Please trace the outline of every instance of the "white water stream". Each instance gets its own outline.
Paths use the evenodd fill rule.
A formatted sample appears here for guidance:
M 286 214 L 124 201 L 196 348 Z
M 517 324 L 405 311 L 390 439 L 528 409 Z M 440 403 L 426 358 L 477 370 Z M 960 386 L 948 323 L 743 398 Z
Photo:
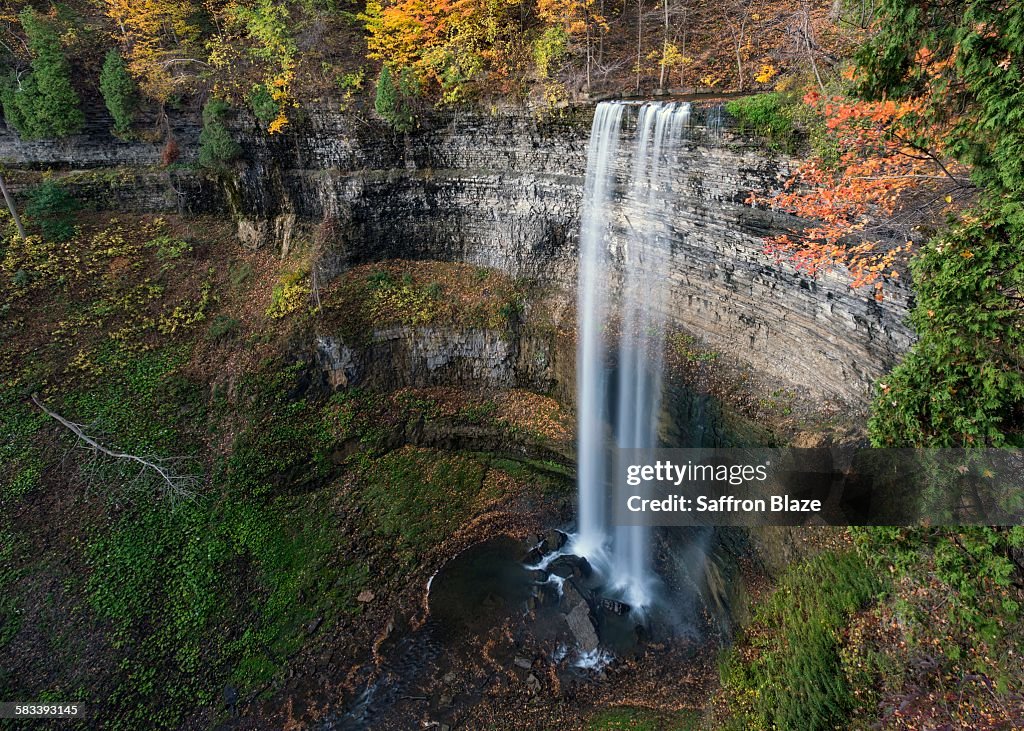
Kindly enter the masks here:
M 631 606 L 642 609 L 652 602 L 655 578 L 651 565 L 650 527 L 609 527 L 609 466 L 617 447 L 648 450 L 657 446 L 658 419 L 661 403 L 665 314 L 669 291 L 663 268 L 668 258 L 668 239 L 653 221 L 627 221 L 625 242 L 616 250 L 609 234 L 621 201 L 628 200 L 648 210 L 666 201 L 660 186 L 674 151 L 689 127 L 690 104 L 649 102 L 639 107 L 633 140 L 624 143 L 625 121 L 635 106 L 615 102 L 598 104 L 591 132 L 581 227 L 578 312 L 579 340 L 577 357 L 578 405 L 578 530 L 570 549 L 607 575 L 609 585 Z

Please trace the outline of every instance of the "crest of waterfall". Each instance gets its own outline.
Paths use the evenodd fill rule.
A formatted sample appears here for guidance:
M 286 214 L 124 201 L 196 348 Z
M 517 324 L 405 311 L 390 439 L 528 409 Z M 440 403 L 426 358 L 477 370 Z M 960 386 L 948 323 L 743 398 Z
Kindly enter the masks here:
M 651 558 L 650 527 L 620 525 L 611 536 L 607 518 L 607 475 L 612 443 L 626 449 L 654 449 L 657 445 L 658 421 L 661 403 L 665 314 L 668 301 L 668 286 L 665 274 L 668 257 L 668 236 L 653 219 L 629 223 L 626 238 L 613 261 L 608 238 L 611 211 L 619 201 L 628 200 L 644 211 L 672 203 L 660 186 L 671 163 L 669 157 L 689 127 L 690 104 L 648 102 L 639 108 L 634 141 L 627 160 L 619 161 L 624 105 L 615 102 L 598 105 L 591 133 L 582 225 L 579 304 L 580 342 L 578 354 L 579 476 L 579 532 L 573 548 L 609 572 L 609 584 L 633 607 L 650 605 L 655 582 Z M 606 356 L 614 352 L 617 369 L 609 373 Z M 620 282 L 617 298 L 608 298 L 611 282 Z M 616 175 L 626 168 L 631 173 L 620 185 Z M 615 340 L 605 335 L 616 321 L 618 325 Z

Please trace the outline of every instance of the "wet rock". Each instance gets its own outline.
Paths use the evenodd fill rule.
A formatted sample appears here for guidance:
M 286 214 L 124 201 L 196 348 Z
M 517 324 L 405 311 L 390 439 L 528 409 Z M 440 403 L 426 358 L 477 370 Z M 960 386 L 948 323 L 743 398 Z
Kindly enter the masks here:
M 619 616 L 624 616 L 629 612 L 631 607 L 626 603 L 610 598 L 603 598 L 601 601 L 600 606 L 603 611 Z
M 530 659 L 522 657 L 516 656 L 513 662 L 515 666 L 524 669 L 530 669 L 533 663 Z
M 528 565 L 533 565 L 538 563 L 543 559 L 543 554 L 539 547 L 533 547 L 523 558 L 521 563 Z
M 597 648 L 599 641 L 594 622 L 587 604 L 583 602 L 576 605 L 565 617 L 565 621 L 576 640 L 581 650 L 585 652 L 591 652 Z
M 572 611 L 579 605 L 585 606 L 589 613 L 590 608 L 589 604 L 590 594 L 586 589 L 570 579 L 563 584 L 559 609 L 564 613 L 568 613 Z
M 584 578 L 590 575 L 592 571 L 588 561 L 584 558 L 571 555 L 563 555 L 553 560 L 548 567 L 549 572 L 560 577 L 565 578 L 573 577 L 580 578 Z
M 551 529 L 539 536 L 540 542 L 539 549 L 546 554 L 556 551 L 563 547 L 568 540 L 568 536 L 564 533 L 555 529 Z
M 549 577 L 549 573 L 542 569 L 534 569 L 529 572 L 530 579 L 535 582 L 542 583 L 547 581 Z
M 558 588 L 553 582 L 548 582 L 535 587 L 535 595 L 538 605 L 543 606 L 550 606 L 557 605 L 560 601 L 560 596 Z

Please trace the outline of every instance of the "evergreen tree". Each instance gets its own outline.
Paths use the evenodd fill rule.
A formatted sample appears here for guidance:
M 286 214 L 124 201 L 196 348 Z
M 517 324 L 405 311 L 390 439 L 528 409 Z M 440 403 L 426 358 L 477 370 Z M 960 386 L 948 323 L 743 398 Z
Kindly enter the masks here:
M 129 74 L 123 59 L 117 49 L 112 49 L 107 53 L 100 77 L 100 89 L 107 107 L 113 118 L 115 134 L 120 136 L 129 132 L 135 117 L 138 101 L 135 82 Z
M 375 104 L 376 111 L 392 128 L 399 132 L 408 132 L 414 127 L 414 118 L 406 99 L 411 85 L 410 77 L 404 72 L 400 75 L 398 85 L 396 85 L 389 67 L 385 64 L 377 81 Z
M 0 97 L 6 118 L 22 137 L 28 139 L 65 137 L 78 131 L 84 122 L 84 117 L 79 107 L 79 98 L 71 83 L 70 67 L 62 48 L 59 35 L 52 22 L 29 7 L 22 11 L 19 18 L 27 36 L 29 49 L 32 53 L 31 72 L 20 80 L 13 78 L 0 90 Z
M 216 170 L 222 170 L 226 164 L 236 159 L 241 155 L 242 147 L 233 139 L 224 123 L 224 118 L 229 108 L 228 104 L 224 100 L 216 98 L 210 98 L 205 105 L 203 111 L 203 128 L 200 135 L 199 162 L 202 166 Z

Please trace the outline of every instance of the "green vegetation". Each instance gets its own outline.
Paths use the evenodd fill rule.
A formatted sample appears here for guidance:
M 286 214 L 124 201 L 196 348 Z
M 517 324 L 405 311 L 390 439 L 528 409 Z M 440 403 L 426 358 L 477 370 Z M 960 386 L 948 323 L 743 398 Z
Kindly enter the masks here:
M 24 209 L 25 215 L 37 223 L 45 240 L 61 243 L 69 240 L 75 235 L 75 214 L 80 208 L 79 204 L 63 185 L 49 178 L 27 192 L 28 202 Z
M 12 388 L 1 388 L 0 393 L 0 424 L 4 425 L 0 444 L 0 507 L 15 502 L 39 486 L 46 465 L 45 452 L 42 448 L 40 434 L 46 424 L 46 416 L 27 403 L 26 394 Z
M 800 105 L 798 100 L 782 94 L 774 92 L 745 97 L 727 102 L 726 110 L 738 123 L 741 132 L 752 133 L 765 138 L 777 149 L 790 153 L 795 152 L 800 142 L 800 137 L 794 118 Z
M 748 731 L 779 728 L 824 731 L 844 727 L 844 721 L 855 706 L 855 700 L 843 671 L 840 655 L 840 633 L 853 614 L 866 606 L 883 589 L 876 574 L 857 552 L 825 552 L 788 569 L 766 603 L 756 609 L 752 624 L 745 631 L 746 639 L 724 654 L 720 670 L 730 713 L 724 728 Z
M 870 425 L 875 446 L 999 446 L 1024 445 L 1019 412 L 1024 403 L 1024 371 L 1021 367 L 1024 342 L 1019 295 L 1024 289 L 1024 224 L 1007 221 L 1002 214 L 987 208 L 974 220 L 962 224 L 929 243 L 912 263 L 917 301 L 911 318 L 920 339 L 900 365 L 881 382 Z
M 472 513 L 473 505 L 486 497 L 484 480 L 486 465 L 470 457 L 407 447 L 363 463 L 360 475 L 365 484 L 361 499 L 377 531 L 395 542 L 396 558 L 400 564 L 410 568 L 416 567 L 429 549 L 454 532 Z
M 249 104 L 258 121 L 265 127 L 269 127 L 278 116 L 280 112 L 280 106 L 273 96 L 266 84 L 257 84 L 252 90 L 249 96 Z
M 234 140 L 225 124 L 225 118 L 230 107 L 226 101 L 214 97 L 208 100 L 203 109 L 203 126 L 200 136 L 199 163 L 203 166 L 216 171 L 223 171 L 227 164 L 241 156 L 242 150 L 241 146 Z
M 120 52 L 116 49 L 111 49 L 107 54 L 100 74 L 99 85 L 107 108 L 114 120 L 114 132 L 119 136 L 125 136 L 130 132 L 138 106 L 138 93 L 136 83 L 129 73 Z
M 60 32 L 51 18 L 42 15 L 28 6 L 18 16 L 27 37 L 27 43 L 32 55 L 31 72 L 21 78 L 11 77 L 0 89 L 0 96 L 6 120 L 26 139 L 65 137 L 79 131 L 84 121 L 84 116 L 79 107 L 79 98 L 72 85 L 71 71 L 61 43 Z
M 412 75 L 407 69 L 399 71 L 397 81 L 388 65 L 383 65 L 376 86 L 375 109 L 380 116 L 397 132 L 403 133 L 411 131 L 415 125 L 415 119 L 408 99 L 416 95 L 415 83 Z

